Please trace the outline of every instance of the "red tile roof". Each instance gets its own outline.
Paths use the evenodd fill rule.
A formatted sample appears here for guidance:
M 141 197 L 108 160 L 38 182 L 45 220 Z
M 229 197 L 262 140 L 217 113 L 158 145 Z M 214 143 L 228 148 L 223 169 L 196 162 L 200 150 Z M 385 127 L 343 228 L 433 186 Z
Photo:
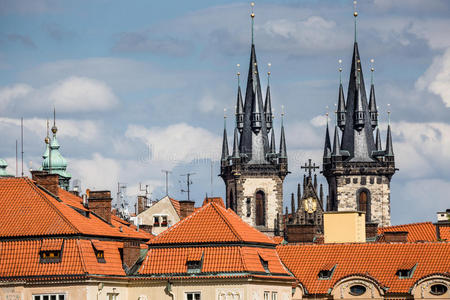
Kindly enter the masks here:
M 434 225 L 430 222 L 424 222 L 422 223 L 415 223 L 400 225 L 393 226 L 383 227 L 378 228 L 378 235 L 382 235 L 385 232 L 393 232 L 404 231 L 408 232 L 407 238 L 408 242 L 425 241 L 437 241 L 436 229 Z
M 181 216 L 181 206 L 179 202 L 179 201 L 169 197 L 169 199 L 171 202 L 174 208 L 178 215 L 179 216 Z
M 274 241 L 262 233 L 250 226 L 239 217 L 231 210 L 226 210 L 225 208 L 214 203 L 210 203 L 200 209 L 163 232 L 153 239 L 149 244 L 191 244 L 214 243 L 241 242 L 270 244 L 275 245 Z
M 443 240 L 450 241 L 450 223 L 445 223 L 447 224 L 440 224 L 436 225 L 439 227 L 439 235 L 441 240 Z
M 134 238 L 148 240 L 153 236 L 145 231 L 138 231 L 135 226 L 113 215 L 111 218 L 111 224 L 108 224 L 93 214 L 91 213 L 87 216 L 74 209 L 74 207 L 79 210 L 86 211 L 83 206 L 81 198 L 60 189 L 59 191 L 58 200 L 39 188 L 34 182 L 27 178 L 0 178 L 0 197 L 2 204 L 0 207 L 0 237 L 37 236 L 68 235 L 81 234 L 93 236 L 105 236 L 117 238 Z
M 310 294 L 320 294 L 327 293 L 338 280 L 353 274 L 364 274 L 375 279 L 383 287 L 388 288 L 388 293 L 406 293 L 418 279 L 433 273 L 446 273 L 450 275 L 450 243 L 444 242 L 424 243 L 372 243 L 350 244 L 311 244 L 278 246 L 277 251 L 282 261 L 285 265 L 303 285 Z M 402 267 L 416 265 L 412 278 L 399 278 L 395 273 Z M 325 265 L 329 270 L 330 266 L 336 266 L 330 280 L 318 279 L 319 272 Z
M 98 262 L 91 243 L 89 240 L 79 239 L 38 239 L 34 240 L 26 240 L 0 241 L 0 277 L 9 280 L 39 276 L 74 276 L 72 275 L 86 276 L 90 274 L 103 275 L 125 275 L 123 270 L 120 256 L 118 248 L 123 247 L 123 243 L 110 241 L 103 241 L 99 242 L 104 251 L 105 263 Z M 61 262 L 40 262 L 40 251 L 49 250 L 57 250 L 58 246 L 62 249 Z

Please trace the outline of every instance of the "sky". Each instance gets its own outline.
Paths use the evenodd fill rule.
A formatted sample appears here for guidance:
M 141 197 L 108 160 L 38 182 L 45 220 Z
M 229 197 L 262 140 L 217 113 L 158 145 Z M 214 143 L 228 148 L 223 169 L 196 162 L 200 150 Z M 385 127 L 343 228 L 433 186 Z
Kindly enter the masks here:
M 170 170 L 168 194 L 177 199 L 187 199 L 184 173 L 192 173 L 191 197 L 200 205 L 206 194 L 224 197 L 224 184 L 218 176 L 224 113 L 226 108 L 228 132 L 232 133 L 237 85 L 237 64 L 241 65 L 242 85 L 247 76 L 251 39 L 250 3 L 239 1 L 123 1 L 101 0 L 60 1 L 52 0 L 0 0 L 0 129 L 1 135 L 0 156 L 9 163 L 8 172 L 15 174 L 15 145 L 20 136 L 20 118 L 24 117 L 24 153 L 25 175 L 41 166 L 47 118 L 51 118 L 55 107 L 60 151 L 68 161 L 68 172 L 81 182 L 82 189 L 108 189 L 116 194 L 118 182 L 125 184 L 130 204 L 141 193 L 139 185 L 148 185 L 152 198 L 158 199 L 165 195 L 165 180 L 163 170 Z M 374 59 L 374 81 L 383 139 L 386 135 L 387 109 L 391 110 L 391 122 L 397 171 L 391 182 L 391 224 L 436 221 L 435 213 L 450 208 L 450 93 L 450 2 L 443 0 L 364 0 L 357 4 L 358 13 L 357 38 L 367 88 L 370 78 L 370 59 Z M 285 206 L 305 173 L 300 168 L 309 158 L 321 165 L 327 110 L 332 117 L 338 94 L 339 74 L 338 60 L 342 58 L 343 84 L 347 87 L 354 37 L 353 1 L 285 1 L 256 1 L 254 36 L 262 84 L 265 92 L 267 64 L 270 63 L 272 104 L 276 115 L 274 127 L 279 139 L 281 105 L 285 107 L 285 125 L 290 171 L 284 185 Z M 319 173 L 319 182 L 326 182 Z

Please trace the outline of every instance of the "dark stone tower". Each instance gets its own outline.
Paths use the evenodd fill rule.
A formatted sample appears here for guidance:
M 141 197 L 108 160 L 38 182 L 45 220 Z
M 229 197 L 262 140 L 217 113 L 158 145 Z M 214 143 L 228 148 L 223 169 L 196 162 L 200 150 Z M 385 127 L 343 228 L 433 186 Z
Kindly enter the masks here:
M 378 126 L 378 113 L 376 103 L 374 86 L 372 81 L 370 92 L 370 102 L 367 101 L 361 62 L 357 43 L 355 39 L 346 104 L 344 97 L 342 83 L 339 87 L 339 93 L 333 149 L 330 154 L 330 140 L 327 127 L 323 160 L 323 173 L 327 180 L 329 187 L 329 197 L 327 203 L 327 211 L 365 211 L 367 223 L 376 223 L 380 226 L 390 226 L 390 181 L 396 170 L 395 166 L 390 125 L 388 127 L 386 149 L 382 150 Z M 377 135 L 375 141 L 373 133 L 376 129 Z M 340 142 L 340 134 L 342 130 L 342 142 Z
M 264 106 L 262 95 L 255 49 L 252 37 L 251 51 L 245 99 L 243 104 L 240 86 L 238 88 L 236 111 L 236 126 L 234 130 L 234 140 L 232 155 L 228 156 L 228 145 L 222 145 L 221 176 L 226 186 L 226 206 L 234 210 L 244 221 L 269 235 L 273 235 L 279 232 L 282 218 L 283 186 L 284 179 L 288 172 L 286 146 L 284 130 L 284 126 L 281 127 L 280 152 L 276 154 L 275 137 L 273 130 L 270 89 L 268 85 Z M 271 143 L 268 138 L 271 130 Z M 225 135 L 223 143 L 227 142 Z M 252 24 L 254 15 L 252 12 Z

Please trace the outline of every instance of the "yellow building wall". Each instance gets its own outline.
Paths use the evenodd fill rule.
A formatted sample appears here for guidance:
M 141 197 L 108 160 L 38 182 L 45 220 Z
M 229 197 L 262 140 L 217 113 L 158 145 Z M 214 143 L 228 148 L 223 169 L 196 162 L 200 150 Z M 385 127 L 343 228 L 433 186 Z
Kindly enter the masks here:
M 346 212 L 344 211 L 340 212 L 324 212 L 324 243 L 343 243 L 364 242 L 366 241 L 365 220 L 365 214 L 362 212 Z

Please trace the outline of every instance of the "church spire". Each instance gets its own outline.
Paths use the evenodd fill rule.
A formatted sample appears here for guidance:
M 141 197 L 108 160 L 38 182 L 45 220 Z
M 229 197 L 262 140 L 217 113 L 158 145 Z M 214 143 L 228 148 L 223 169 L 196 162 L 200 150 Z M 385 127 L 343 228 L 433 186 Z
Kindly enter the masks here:
M 265 103 L 264 110 L 264 114 L 266 122 L 267 130 L 270 131 L 272 127 L 272 116 L 273 118 L 272 111 L 271 99 L 270 88 L 270 77 L 271 73 L 270 71 L 271 63 L 268 63 L 267 82 L 267 87 Z
M 339 79 L 340 79 L 338 100 L 337 115 L 338 125 L 341 130 L 344 130 L 346 119 L 346 115 L 345 117 L 346 112 L 345 101 L 342 83 L 342 68 L 341 64 L 343 60 L 339 59 L 339 65 L 340 63 L 339 70 Z
M 379 129 L 377 126 L 376 134 L 376 138 L 375 147 L 377 151 L 382 151 L 381 138 Z
M 276 154 L 276 147 L 275 134 L 273 129 L 271 133 L 270 151 L 271 154 Z
M 378 114 L 375 96 L 374 84 L 373 81 L 374 69 L 373 64 L 374 60 L 372 58 L 371 60 L 370 60 L 372 64 L 371 69 L 371 86 L 369 100 L 370 124 L 371 122 L 372 130 L 373 130 L 377 127 L 378 123 Z
M 335 125 L 334 136 L 333 146 L 332 155 L 334 157 L 340 157 L 341 155 L 340 144 L 339 135 L 339 131 L 337 123 L 337 121 Z M 337 115 L 337 113 L 335 114 Z M 337 116 L 335 117 L 337 118 Z
M 326 116 L 326 132 L 324 148 L 323 159 L 325 161 L 330 159 L 331 155 L 331 145 L 329 131 L 329 127 L 328 122 L 329 124 L 328 117 L 329 119 L 329 114 L 327 111 Z
M 390 110 L 388 110 L 388 121 L 387 134 L 386 141 L 385 156 L 391 159 L 393 159 L 394 155 L 392 141 L 391 129 L 390 122 Z
M 280 159 L 287 160 L 287 153 L 285 137 L 284 126 L 284 107 L 282 108 L 281 121 L 281 127 L 280 146 L 280 151 L 279 155 Z
M 222 164 L 227 164 L 228 162 L 229 152 L 227 136 L 226 125 L 226 109 L 224 109 L 224 127 L 223 136 L 222 153 L 221 158 Z
M 244 126 L 244 110 L 242 98 L 240 83 L 240 69 L 239 71 L 240 64 L 237 64 L 238 72 L 237 70 L 238 90 L 237 96 L 236 111 L 236 126 L 241 134 Z
M 240 158 L 239 149 L 239 135 L 238 130 L 239 129 L 235 128 L 234 133 L 233 148 L 232 159 L 236 159 Z

